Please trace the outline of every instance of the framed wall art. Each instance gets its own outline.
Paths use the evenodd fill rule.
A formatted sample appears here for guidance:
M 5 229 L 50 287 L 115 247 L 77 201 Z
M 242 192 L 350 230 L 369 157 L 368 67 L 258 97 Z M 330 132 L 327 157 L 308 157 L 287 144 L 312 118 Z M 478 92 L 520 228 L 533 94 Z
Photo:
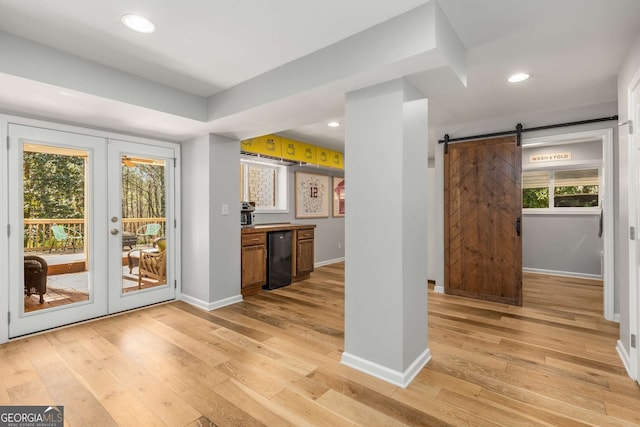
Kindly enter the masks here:
M 329 205 L 330 191 L 329 176 L 296 171 L 295 174 L 295 188 L 296 218 L 320 218 L 329 216 Z
M 333 217 L 344 217 L 345 213 L 345 181 L 344 177 L 332 177 L 333 208 L 332 213 Z

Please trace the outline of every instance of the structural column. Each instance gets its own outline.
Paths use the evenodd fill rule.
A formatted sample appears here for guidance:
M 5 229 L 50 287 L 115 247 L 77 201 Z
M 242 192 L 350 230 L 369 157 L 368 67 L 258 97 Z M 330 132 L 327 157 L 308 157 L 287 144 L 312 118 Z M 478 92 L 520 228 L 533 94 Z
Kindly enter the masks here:
M 345 220 L 345 350 L 342 357 L 342 363 L 404 388 L 430 359 L 427 336 L 427 209 L 428 149 L 428 100 L 403 78 L 388 82 L 346 94 L 345 122 L 346 128 L 345 146 L 346 180 L 348 202 Z
M 183 162 L 182 175 L 182 292 L 181 299 L 206 310 L 211 310 L 241 301 L 240 266 L 240 231 L 238 214 L 239 210 L 239 180 L 230 178 L 237 176 L 240 160 L 239 141 L 212 134 L 197 137 L 182 144 L 182 158 Z

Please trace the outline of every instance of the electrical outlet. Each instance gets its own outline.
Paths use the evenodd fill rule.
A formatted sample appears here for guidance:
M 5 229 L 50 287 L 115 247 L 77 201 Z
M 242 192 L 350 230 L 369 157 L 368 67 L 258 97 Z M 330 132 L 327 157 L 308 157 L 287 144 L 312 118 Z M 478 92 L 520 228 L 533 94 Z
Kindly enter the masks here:
M 229 205 L 227 204 L 222 204 L 221 209 L 221 215 L 225 215 L 225 216 L 229 214 Z

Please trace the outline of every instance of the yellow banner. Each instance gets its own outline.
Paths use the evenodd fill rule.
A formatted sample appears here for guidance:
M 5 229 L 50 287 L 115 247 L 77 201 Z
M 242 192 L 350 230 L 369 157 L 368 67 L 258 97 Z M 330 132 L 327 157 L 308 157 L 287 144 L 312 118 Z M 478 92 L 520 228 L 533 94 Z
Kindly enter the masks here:
M 268 135 L 241 141 L 241 151 L 264 155 L 296 162 L 302 162 L 340 169 L 344 169 L 344 162 L 342 153 L 298 141 L 272 135 Z
M 271 135 L 249 139 L 241 142 L 242 151 L 278 158 L 282 157 L 281 141 L 279 137 Z

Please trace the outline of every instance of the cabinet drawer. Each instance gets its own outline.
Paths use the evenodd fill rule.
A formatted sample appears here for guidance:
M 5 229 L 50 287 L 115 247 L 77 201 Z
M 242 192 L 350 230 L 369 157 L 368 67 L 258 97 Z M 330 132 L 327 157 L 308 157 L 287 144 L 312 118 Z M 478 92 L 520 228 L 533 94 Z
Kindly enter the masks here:
M 297 231 L 297 238 L 298 240 L 309 239 L 313 239 L 314 237 L 314 229 L 302 229 Z
M 251 246 L 255 245 L 266 244 L 266 233 L 252 233 L 250 234 L 243 234 L 241 237 L 241 246 Z

